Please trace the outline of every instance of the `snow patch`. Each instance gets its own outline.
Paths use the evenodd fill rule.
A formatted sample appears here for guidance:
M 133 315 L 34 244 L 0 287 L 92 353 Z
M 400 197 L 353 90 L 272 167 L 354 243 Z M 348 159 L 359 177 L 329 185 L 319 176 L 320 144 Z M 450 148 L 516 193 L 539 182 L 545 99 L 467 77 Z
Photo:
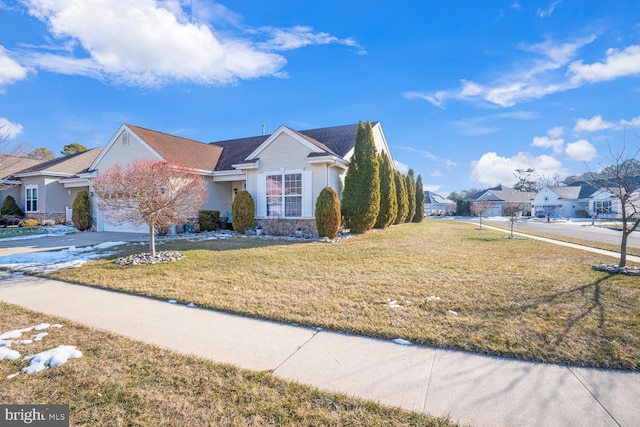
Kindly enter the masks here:
M 15 360 L 19 358 L 20 357 L 20 353 L 7 347 L 0 347 L 0 360 Z
M 68 360 L 82 357 L 82 352 L 78 350 L 75 346 L 62 345 L 55 348 L 41 352 L 35 355 L 25 356 L 24 360 L 30 360 L 30 365 L 21 371 L 28 374 L 40 372 L 46 369 L 64 365 Z
M 409 346 L 413 344 L 409 341 L 404 339 L 399 338 L 395 338 L 397 339 L 392 340 L 392 342 L 399 345 L 402 345 Z

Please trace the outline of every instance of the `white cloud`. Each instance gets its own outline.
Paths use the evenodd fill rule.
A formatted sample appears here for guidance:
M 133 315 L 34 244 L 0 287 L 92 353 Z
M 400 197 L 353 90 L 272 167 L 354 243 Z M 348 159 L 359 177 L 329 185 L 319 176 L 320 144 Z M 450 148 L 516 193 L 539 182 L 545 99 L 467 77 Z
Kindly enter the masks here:
M 543 176 L 553 176 L 556 174 L 563 176 L 567 174 L 561 163 L 553 157 L 548 155 L 534 156 L 528 153 L 520 152 L 515 156 L 511 157 L 503 157 L 494 152 L 482 154 L 481 159 L 471 162 L 471 177 L 479 183 L 492 186 L 500 183 L 505 185 L 512 186 L 518 181 L 514 174 L 516 169 L 524 169 L 533 168 L 538 175 Z
M 555 1 L 545 9 L 538 8 L 536 12 L 538 16 L 538 17 L 545 18 L 550 17 L 553 13 L 556 7 L 560 4 L 560 0 L 556 0 L 558 1 Z
M 611 48 L 606 51 L 606 59 L 602 62 L 596 62 L 592 64 L 584 64 L 582 60 L 576 61 L 569 65 L 568 73 L 573 83 L 579 84 L 610 80 L 622 77 L 640 74 L 640 45 L 633 45 L 621 50 Z
M 621 120 L 620 124 L 624 127 L 640 127 L 640 116 L 638 116 L 633 118 L 629 121 L 630 120 Z
M 564 131 L 564 127 L 559 126 L 551 129 L 547 132 L 547 136 L 534 137 L 531 145 L 536 147 L 553 148 L 554 153 L 559 153 L 563 152 L 564 144 L 564 139 L 560 138 Z
M 426 191 L 434 192 L 435 193 L 441 189 L 442 187 L 441 185 L 433 184 L 423 184 L 423 190 Z
M 409 170 L 409 166 L 396 160 L 394 160 L 394 163 L 397 170 L 403 174 L 407 174 Z
M 449 159 L 447 159 L 446 162 L 446 166 L 449 167 L 456 167 L 457 165 L 458 164 L 453 161 Z
M 562 126 L 558 126 L 551 129 L 547 132 L 548 136 L 552 138 L 558 138 L 563 135 L 564 131 L 564 127 Z
M 559 153 L 563 151 L 564 139 L 560 138 L 551 138 L 547 136 L 543 136 L 541 137 L 534 137 L 531 145 L 537 147 L 553 148 L 554 153 Z
M 416 148 L 405 146 L 407 147 L 401 147 L 404 149 L 411 152 L 419 154 L 422 157 L 428 159 L 432 161 L 439 161 L 438 157 L 432 153 L 426 150 L 416 149 Z
M 83 75 L 129 85 L 156 86 L 177 82 L 187 82 L 209 85 L 233 84 L 239 80 L 271 76 L 282 77 L 287 75 L 282 71 L 287 59 L 274 51 L 295 49 L 313 44 L 337 43 L 353 47 L 363 54 L 364 49 L 351 38 L 341 39 L 326 33 L 314 33 L 310 27 L 295 27 L 291 29 L 264 28 L 254 31 L 244 29 L 243 37 L 267 36 L 268 42 L 256 43 L 249 39 L 229 36 L 232 32 L 216 33 L 205 22 L 221 23 L 216 28 L 226 25 L 239 26 L 242 18 L 221 5 L 194 0 L 187 2 L 179 0 L 98 0 L 78 2 L 74 0 L 21 0 L 32 15 L 47 24 L 49 30 L 59 44 L 75 45 L 75 49 L 62 54 L 41 48 L 27 47 L 18 53 L 25 64 L 56 73 Z
M 593 159 L 597 154 L 596 148 L 588 141 L 584 139 L 583 139 L 567 144 L 566 152 L 569 156 L 575 160 L 582 161 L 589 161 Z
M 20 124 L 14 123 L 3 117 L 0 117 L 0 135 L 8 140 L 14 139 L 17 136 L 22 133 L 24 127 Z
M 614 127 L 614 124 L 610 122 L 604 121 L 601 115 L 596 115 L 589 119 L 584 119 L 582 118 L 578 119 L 576 124 L 573 130 L 575 133 L 586 132 L 594 132 L 608 129 Z
M 26 78 L 29 70 L 25 67 L 21 65 L 13 59 L 9 57 L 4 47 L 0 45 L 0 91 L 3 86 L 17 82 Z
M 484 84 L 466 80 L 461 80 L 461 89 L 447 91 L 441 90 L 434 93 L 410 91 L 403 95 L 409 99 L 424 99 L 436 106 L 442 107 L 445 101 L 451 99 L 492 104 L 503 107 L 510 107 L 518 103 L 542 98 L 547 95 L 574 88 L 578 85 L 573 80 L 557 77 L 557 72 L 567 66 L 575 57 L 579 49 L 595 40 L 595 35 L 560 43 L 549 40 L 533 45 L 523 44 L 517 47 L 523 51 L 533 54 L 532 58 L 527 61 L 517 61 L 522 65 L 515 69 L 500 76 L 492 82 Z
M 312 28 L 307 26 L 297 26 L 290 28 L 282 28 L 264 27 L 259 30 L 269 35 L 269 40 L 258 45 L 265 50 L 284 51 L 300 48 L 311 45 L 323 45 L 336 43 L 356 48 L 359 54 L 366 54 L 366 50 L 355 42 L 352 38 L 341 39 L 324 32 L 314 33 Z

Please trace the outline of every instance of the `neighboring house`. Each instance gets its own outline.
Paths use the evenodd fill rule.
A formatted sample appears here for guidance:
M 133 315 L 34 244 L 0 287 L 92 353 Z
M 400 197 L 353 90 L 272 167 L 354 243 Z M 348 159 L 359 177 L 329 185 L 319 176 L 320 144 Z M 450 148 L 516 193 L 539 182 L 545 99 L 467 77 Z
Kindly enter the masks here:
M 515 212 L 524 215 L 529 215 L 531 211 L 532 200 L 536 193 L 519 191 L 503 185 L 498 186 L 476 193 L 467 197 L 471 202 L 471 208 L 473 213 L 480 216 L 501 216 L 510 215 Z
M 77 179 L 93 180 L 110 167 L 117 164 L 125 164 L 137 159 L 145 159 L 173 161 L 183 164 L 206 178 L 208 198 L 201 209 L 218 210 L 224 217 L 230 212 L 233 200 L 238 191 L 247 190 L 252 196 L 256 204 L 256 222 L 278 219 L 315 228 L 315 202 L 321 190 L 330 185 L 341 197 L 345 176 L 354 147 L 357 124 L 298 131 L 286 126 L 279 127 L 273 134 L 209 143 L 203 143 L 123 123 L 85 174 L 78 175 Z M 138 231 L 145 232 L 142 228 L 115 226 L 91 203 L 98 230 Z M 377 151 L 391 155 L 380 123 L 376 122 L 372 124 Z
M 597 189 L 588 184 L 579 182 L 568 186 L 551 186 L 545 187 L 539 191 L 533 199 L 532 204 L 532 214 L 538 218 L 588 218 L 594 210 L 601 210 L 602 215 L 607 215 L 604 211 L 611 207 L 610 195 L 605 196 L 601 195 L 597 196 L 600 201 L 596 205 L 590 206 L 592 200 L 590 199 Z M 608 207 L 603 209 L 603 205 Z
M 12 177 L 13 174 L 22 170 L 35 166 L 44 162 L 45 161 L 0 154 L 0 207 L 4 202 L 5 198 L 10 194 L 16 201 L 19 204 L 21 188 L 20 187 L 21 181 Z
M 437 215 L 450 215 L 456 211 L 456 202 L 455 202 L 435 193 L 429 191 L 425 191 L 424 211 L 426 216 Z
M 17 205 L 25 212 L 26 217 L 40 220 L 49 219 L 59 220 L 63 218 L 70 221 L 71 208 L 76 195 L 81 190 L 89 190 L 89 180 L 79 180 L 74 177 L 86 170 L 101 152 L 100 147 L 83 152 L 46 161 L 39 161 L 34 165 L 13 172 L 5 181 L 15 185 L 4 192 L 16 198 Z

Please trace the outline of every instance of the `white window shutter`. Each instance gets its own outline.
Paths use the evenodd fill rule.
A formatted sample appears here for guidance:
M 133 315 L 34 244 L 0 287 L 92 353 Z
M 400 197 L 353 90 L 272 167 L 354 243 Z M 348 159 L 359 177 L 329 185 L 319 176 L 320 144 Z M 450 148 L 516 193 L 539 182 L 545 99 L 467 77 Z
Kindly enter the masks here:
M 302 189 L 303 193 L 302 208 L 302 214 L 303 218 L 314 218 L 313 207 L 312 179 L 312 171 L 303 171 L 302 176 Z
M 266 217 L 266 175 L 263 173 L 257 175 L 257 217 L 262 218 Z

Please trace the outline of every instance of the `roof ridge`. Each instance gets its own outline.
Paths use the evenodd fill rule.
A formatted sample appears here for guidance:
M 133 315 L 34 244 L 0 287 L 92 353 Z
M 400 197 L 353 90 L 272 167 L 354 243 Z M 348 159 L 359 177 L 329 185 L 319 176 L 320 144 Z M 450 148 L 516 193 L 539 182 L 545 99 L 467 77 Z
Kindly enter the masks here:
M 201 144 L 208 145 L 210 144 L 200 141 L 198 141 L 193 139 L 180 136 L 161 131 L 151 129 L 136 125 L 125 123 L 126 126 L 130 128 L 135 128 L 150 132 L 151 132 L 163 135 L 174 138 L 178 138 L 184 140 Z

